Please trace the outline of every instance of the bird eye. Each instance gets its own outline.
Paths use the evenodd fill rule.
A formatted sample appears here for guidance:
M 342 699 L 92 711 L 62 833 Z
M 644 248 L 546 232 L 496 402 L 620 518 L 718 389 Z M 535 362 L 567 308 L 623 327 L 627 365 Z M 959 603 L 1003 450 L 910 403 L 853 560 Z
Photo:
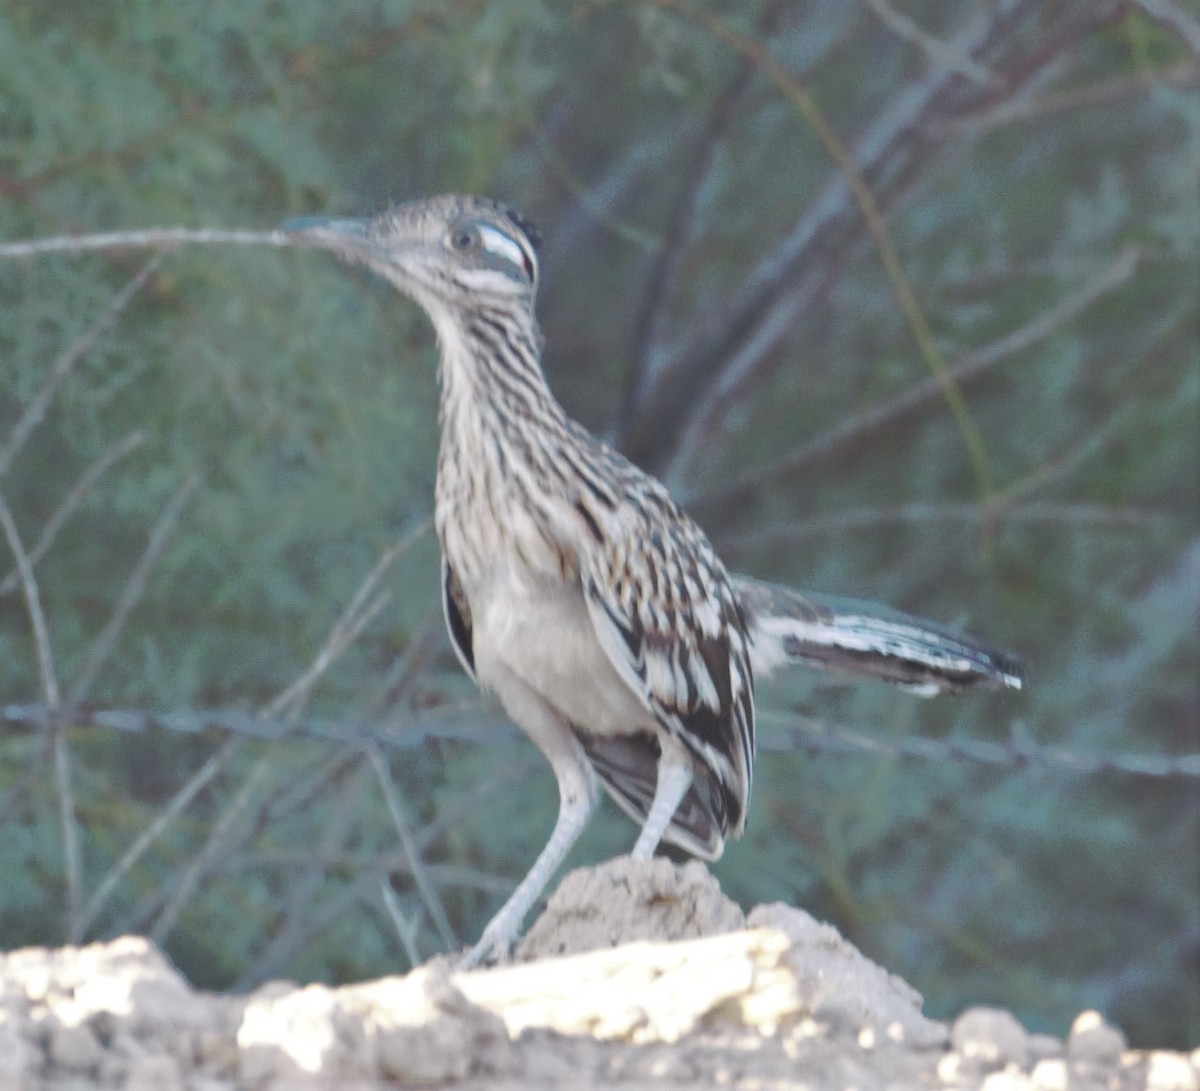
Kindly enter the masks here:
M 470 225 L 456 228 L 451 237 L 451 244 L 455 250 L 468 251 L 478 246 L 480 239 L 477 229 Z

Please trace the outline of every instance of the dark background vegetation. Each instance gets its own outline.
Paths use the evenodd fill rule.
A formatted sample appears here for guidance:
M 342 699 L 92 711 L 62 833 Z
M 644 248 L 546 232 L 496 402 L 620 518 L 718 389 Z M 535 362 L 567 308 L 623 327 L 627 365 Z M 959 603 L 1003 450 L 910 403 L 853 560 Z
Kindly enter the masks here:
M 780 899 L 808 908 L 922 991 L 937 1016 L 978 1001 L 1010 1005 L 1029 1025 L 1061 1033 L 1076 1010 L 1095 1006 L 1147 1046 L 1200 1042 L 1200 778 L 1181 758 L 1198 751 L 1200 164 L 1200 16 L 1186 0 L 936 3 L 923 0 L 554 3 L 421 0 L 123 3 L 0 1 L 0 236 L 8 240 L 159 225 L 268 228 L 291 214 L 370 212 L 392 201 L 455 189 L 507 198 L 542 226 L 546 371 L 567 409 L 670 482 L 735 568 L 796 585 L 880 599 L 986 636 L 1028 660 L 1027 692 L 923 702 L 878 685 L 852 689 L 794 676 L 759 691 L 762 749 L 750 826 L 714 871 L 741 903 Z M 0 263 L 0 493 L 8 519 L 0 579 L 12 568 L 15 539 L 33 559 L 33 581 L 4 580 L 0 609 L 0 942 L 5 947 L 149 932 L 199 985 L 244 988 L 275 975 L 340 982 L 385 973 L 474 937 L 545 839 L 556 804 L 553 778 L 460 673 L 441 633 L 431 512 L 437 412 L 433 338 L 417 309 L 318 253 L 225 246 L 176 250 L 154 267 L 89 351 L 70 354 L 152 255 L 132 248 Z M 571 858 L 578 864 L 627 850 L 635 831 L 609 806 Z M 95 709 L 179 714 L 168 724 L 87 725 Z M 37 716 L 56 704 L 85 706 L 49 728 Z M 953 756 L 982 741 L 1009 764 Z M 934 376 L 957 368 L 960 412 Z M 1118 769 L 1071 768 L 1071 755 L 1115 760 Z M 45 623 L 40 656 L 29 601 L 34 589 Z M 357 602 L 354 595 L 380 558 L 391 562 Z M 246 736 L 257 717 L 276 738 Z

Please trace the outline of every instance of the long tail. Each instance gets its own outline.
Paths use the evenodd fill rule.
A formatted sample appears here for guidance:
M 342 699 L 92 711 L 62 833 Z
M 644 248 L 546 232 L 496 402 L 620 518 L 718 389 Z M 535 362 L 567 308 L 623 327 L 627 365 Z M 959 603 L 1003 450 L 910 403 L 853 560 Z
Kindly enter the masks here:
M 798 592 L 736 574 L 731 579 L 742 608 L 751 640 L 751 664 L 757 678 L 765 676 L 784 666 L 803 665 L 849 676 L 883 679 L 922 696 L 973 689 L 1022 688 L 1022 669 L 1016 658 L 940 629 L 929 623 L 874 604 Z

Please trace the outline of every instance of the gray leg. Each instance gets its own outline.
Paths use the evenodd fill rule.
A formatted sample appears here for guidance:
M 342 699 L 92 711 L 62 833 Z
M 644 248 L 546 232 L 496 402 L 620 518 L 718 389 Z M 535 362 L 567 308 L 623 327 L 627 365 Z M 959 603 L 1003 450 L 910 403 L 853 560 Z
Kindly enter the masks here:
M 566 722 L 531 690 L 514 679 L 500 695 L 509 714 L 540 748 L 550 763 L 557 778 L 560 796 L 559 814 L 549 840 L 529 872 L 485 929 L 480 940 L 460 962 L 458 969 L 470 969 L 492 958 L 500 959 L 508 953 L 520 931 L 525 917 L 585 828 L 600 798 L 600 783 L 581 746 Z
M 630 856 L 636 859 L 650 859 L 653 855 L 692 782 L 692 768 L 689 759 L 677 746 L 664 739 L 662 754 L 659 761 L 655 795 L 641 832 Z

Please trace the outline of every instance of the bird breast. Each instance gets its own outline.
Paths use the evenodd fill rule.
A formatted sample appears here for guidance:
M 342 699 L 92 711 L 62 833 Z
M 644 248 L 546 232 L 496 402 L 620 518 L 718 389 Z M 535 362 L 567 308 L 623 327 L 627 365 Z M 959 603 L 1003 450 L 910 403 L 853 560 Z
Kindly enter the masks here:
M 596 734 L 624 734 L 656 728 L 652 715 L 617 673 L 597 637 L 585 600 L 579 573 L 579 528 L 565 512 L 559 520 L 530 494 L 534 486 L 511 461 L 504 479 L 494 473 L 495 462 L 471 462 L 460 455 L 440 460 L 437 496 L 437 524 L 442 550 L 461 587 L 470 613 L 475 671 L 480 685 L 505 701 L 506 686 L 513 677 L 532 689 L 575 727 Z
M 476 671 L 481 684 L 497 693 L 504 703 L 506 681 L 513 676 L 535 691 L 572 725 L 594 735 L 614 735 L 656 730 L 656 721 L 615 670 L 598 640 L 579 584 L 547 583 L 531 588 L 525 579 L 511 579 L 512 572 L 494 571 L 492 581 L 472 604 Z

